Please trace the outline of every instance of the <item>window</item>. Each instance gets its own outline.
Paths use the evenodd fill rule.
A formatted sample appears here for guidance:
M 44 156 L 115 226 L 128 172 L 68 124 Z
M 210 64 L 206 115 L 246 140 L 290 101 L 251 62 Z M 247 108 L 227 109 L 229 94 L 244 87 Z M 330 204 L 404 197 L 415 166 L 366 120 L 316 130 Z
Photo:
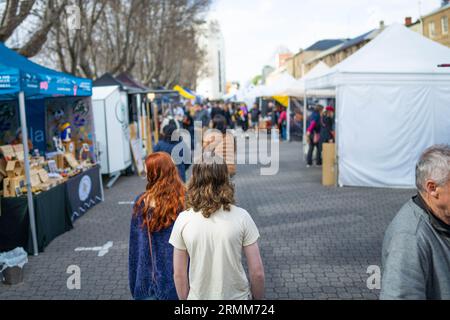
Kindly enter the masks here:
M 436 35 L 435 24 L 434 22 L 430 22 L 428 27 L 429 27 L 428 33 L 430 38 L 434 38 Z
M 444 34 L 448 34 L 448 16 L 445 16 L 441 18 L 442 33 Z

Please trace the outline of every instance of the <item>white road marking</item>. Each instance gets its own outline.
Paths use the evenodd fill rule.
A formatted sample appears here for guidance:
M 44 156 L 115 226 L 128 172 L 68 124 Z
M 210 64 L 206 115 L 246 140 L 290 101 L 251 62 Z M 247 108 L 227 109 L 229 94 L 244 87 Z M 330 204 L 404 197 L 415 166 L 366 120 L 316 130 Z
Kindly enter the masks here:
M 119 204 L 117 205 L 134 205 L 134 202 L 133 201 L 129 202 L 131 201 L 122 201 L 117 203 Z
M 80 247 L 75 249 L 75 252 L 88 251 L 93 251 L 98 252 L 98 257 L 102 257 L 106 255 L 113 246 L 113 241 L 110 241 L 101 247 L 91 247 L 93 248 L 85 247 Z

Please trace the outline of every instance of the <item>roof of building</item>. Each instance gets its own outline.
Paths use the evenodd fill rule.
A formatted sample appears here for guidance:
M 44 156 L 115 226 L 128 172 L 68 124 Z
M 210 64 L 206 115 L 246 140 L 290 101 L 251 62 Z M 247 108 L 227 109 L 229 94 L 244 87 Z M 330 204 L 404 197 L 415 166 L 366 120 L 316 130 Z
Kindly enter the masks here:
M 138 87 L 128 85 L 128 84 L 123 82 L 115 77 L 109 73 L 105 73 L 104 75 L 97 79 L 93 82 L 94 87 L 111 86 L 118 86 L 124 91 L 126 91 L 130 94 L 134 94 L 141 93 L 142 89 Z
M 135 79 L 131 77 L 128 73 L 123 73 L 116 77 L 116 79 L 129 87 L 132 87 L 141 89 L 143 91 L 147 91 L 150 89 Z
M 326 39 L 318 41 L 306 49 L 305 51 L 323 51 L 331 48 L 344 42 L 346 40 L 344 39 Z
M 367 40 L 371 40 L 373 39 L 372 35 L 374 32 L 375 31 L 379 30 L 377 28 L 366 33 L 352 39 L 345 41 L 340 49 L 340 50 L 344 50 L 348 48 L 352 47 L 363 42 Z
M 305 62 L 307 64 L 322 59 L 327 56 L 341 51 L 359 44 L 366 41 L 369 41 L 375 38 L 381 31 L 381 29 L 375 29 L 354 38 L 341 43 L 329 49 L 322 52 L 316 56 L 309 60 Z
M 436 9 L 433 11 L 423 16 L 422 18 L 426 18 L 433 15 L 445 10 L 449 9 L 450 7 L 450 2 L 449 4 L 442 6 L 437 9 Z

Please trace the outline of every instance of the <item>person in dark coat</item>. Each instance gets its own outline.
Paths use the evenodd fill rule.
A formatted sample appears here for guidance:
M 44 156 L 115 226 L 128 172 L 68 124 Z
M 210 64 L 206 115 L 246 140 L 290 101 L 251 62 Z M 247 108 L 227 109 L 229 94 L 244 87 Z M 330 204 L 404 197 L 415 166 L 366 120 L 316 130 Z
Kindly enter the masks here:
M 321 113 L 324 107 L 317 105 L 314 110 L 310 117 L 309 124 L 307 131 L 307 136 L 309 147 L 307 158 L 307 167 L 312 166 L 313 162 L 313 157 L 314 149 L 317 148 L 317 165 L 320 166 L 322 165 L 322 157 L 321 152 L 322 152 L 321 148 L 322 144 L 320 143 L 321 121 Z
M 168 243 L 175 222 L 179 213 L 185 209 L 185 187 L 180 179 L 175 166 L 169 155 L 165 153 L 158 152 L 150 155 L 146 160 L 147 178 L 148 182 L 145 192 L 136 198 L 131 221 L 129 248 L 129 286 L 132 297 L 136 300 L 178 300 L 173 273 L 173 247 Z
M 325 143 L 333 143 L 335 142 L 334 133 L 334 121 L 335 123 L 334 114 L 335 109 L 331 106 L 327 106 L 325 112 L 321 118 L 320 140 L 322 144 Z
M 172 151 L 173 153 L 174 148 L 180 144 L 185 144 L 185 141 L 172 141 L 172 134 L 179 128 L 174 120 L 170 120 L 168 124 L 162 129 L 163 133 L 162 139 L 159 142 L 154 148 L 154 152 L 164 152 L 172 156 Z M 177 163 L 177 167 L 180 177 L 184 183 L 186 181 L 186 172 L 189 168 L 191 164 L 183 163 Z M 183 159 L 184 154 L 183 150 L 189 149 L 189 145 L 185 145 L 185 147 L 180 149 L 181 151 L 177 158 Z M 172 159 L 176 162 L 177 159 Z M 192 142 L 187 142 L 190 144 Z

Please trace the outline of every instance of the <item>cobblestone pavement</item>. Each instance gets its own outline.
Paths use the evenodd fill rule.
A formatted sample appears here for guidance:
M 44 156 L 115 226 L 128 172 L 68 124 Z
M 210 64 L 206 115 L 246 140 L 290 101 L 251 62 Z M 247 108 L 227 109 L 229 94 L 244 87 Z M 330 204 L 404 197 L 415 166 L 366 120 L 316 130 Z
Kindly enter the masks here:
M 235 180 L 238 203 L 252 214 L 261 232 L 261 248 L 266 271 L 268 299 L 377 299 L 379 292 L 369 290 L 366 285 L 367 269 L 371 265 L 379 265 L 382 240 L 385 229 L 397 211 L 414 194 L 413 190 L 357 188 L 327 188 L 320 185 L 321 173 L 319 168 L 306 169 L 301 152 L 301 143 L 282 143 L 281 148 L 280 172 L 275 176 L 260 176 L 259 166 L 240 166 Z M 31 257 L 25 271 L 25 282 L 19 286 L 9 287 L 0 284 L 0 300 L 7 299 L 131 299 L 128 288 L 128 241 L 131 204 L 135 197 L 145 187 L 145 182 L 139 177 L 122 177 L 112 189 L 105 191 L 106 201 L 93 209 L 76 222 L 74 230 L 59 237 L 50 244 L 44 253 L 37 257 Z M 67 290 L 67 267 L 77 265 L 81 270 L 81 290 Z M 112 240 L 114 245 L 105 256 L 99 257 L 96 251 L 75 252 L 75 248 L 102 246 Z

